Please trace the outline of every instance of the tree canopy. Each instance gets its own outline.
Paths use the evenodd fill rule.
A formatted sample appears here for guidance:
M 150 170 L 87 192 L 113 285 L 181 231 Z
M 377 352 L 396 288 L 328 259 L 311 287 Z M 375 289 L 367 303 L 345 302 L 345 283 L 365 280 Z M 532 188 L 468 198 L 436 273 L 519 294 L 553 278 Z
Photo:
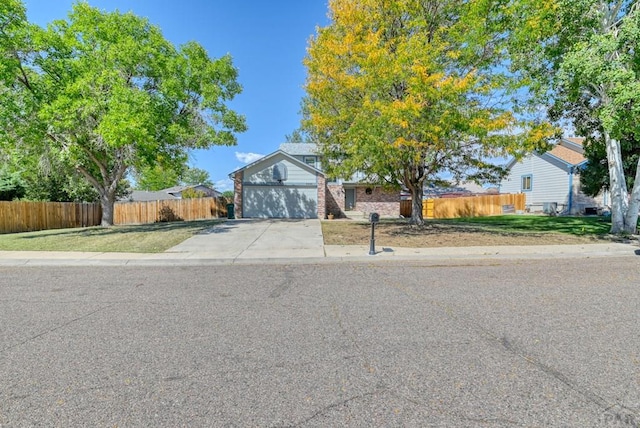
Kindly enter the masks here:
M 605 154 L 608 173 L 607 185 L 611 193 L 612 213 L 612 233 L 635 233 L 640 205 L 640 165 L 637 155 L 640 132 L 640 53 L 637 48 L 640 43 L 640 14 L 638 2 L 630 0 L 521 0 L 515 3 L 516 15 L 511 39 L 512 67 L 531 82 L 532 99 L 535 103 L 548 106 L 550 118 L 560 122 L 566 119 L 572 123 L 579 135 L 587 137 L 587 152 L 596 158 Z M 633 183 L 632 192 L 628 192 L 629 183 Z M 625 164 L 628 172 L 625 177 Z
M 423 224 L 421 204 L 424 181 L 435 179 L 442 173 L 478 181 L 497 181 L 504 173 L 503 169 L 489 162 L 490 158 L 512 154 L 517 155 L 545 145 L 553 130 L 544 123 L 535 126 L 517 118 L 508 107 L 509 98 L 517 88 L 517 81 L 500 71 L 504 42 L 501 8 L 495 2 L 444 0 L 333 0 L 329 2 L 331 25 L 318 30 L 317 36 L 311 40 L 306 61 L 308 76 L 306 87 L 308 97 L 305 106 L 306 126 L 319 142 L 322 152 L 329 161 L 326 167 L 332 177 L 348 177 L 357 171 L 365 173 L 369 181 L 396 187 L 404 186 L 411 191 L 413 202 L 412 223 Z
M 51 155 L 68 165 L 96 189 L 103 208 L 103 225 L 113 224 L 113 205 L 119 183 L 130 169 L 183 163 L 188 150 L 206 148 L 216 144 L 236 144 L 235 134 L 246 129 L 244 118 L 228 108 L 226 103 L 242 91 L 230 55 L 212 60 L 203 47 L 193 41 L 176 48 L 163 37 L 160 29 L 132 13 L 104 12 L 85 3 L 76 3 L 66 20 L 54 21 L 45 29 L 27 23 L 24 6 L 17 0 L 6 0 L 0 6 L 0 143 L 29 152 Z

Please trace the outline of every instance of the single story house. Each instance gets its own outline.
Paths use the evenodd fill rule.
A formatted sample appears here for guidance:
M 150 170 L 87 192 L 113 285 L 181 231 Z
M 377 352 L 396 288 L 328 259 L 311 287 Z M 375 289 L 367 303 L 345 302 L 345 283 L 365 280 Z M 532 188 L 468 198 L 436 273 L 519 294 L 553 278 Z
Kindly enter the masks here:
M 128 201 L 129 202 L 144 202 L 164 200 L 171 200 L 182 199 L 182 192 L 187 189 L 193 189 L 196 191 L 202 192 L 206 197 L 222 197 L 221 193 L 207 186 L 201 185 L 188 185 L 184 186 L 176 186 L 158 191 L 149 191 L 135 190 L 120 202 Z
M 222 194 L 214 189 L 204 185 L 199 184 L 197 185 L 182 185 L 176 186 L 161 190 L 161 191 L 171 195 L 178 199 L 182 199 L 182 192 L 189 189 L 192 189 L 197 192 L 200 192 L 206 196 L 204 197 L 212 197 L 216 198 L 222 196 Z
M 603 197 L 592 198 L 582 193 L 580 185 L 580 170 L 588 162 L 584 155 L 583 138 L 563 138 L 549 151 L 542 153 L 533 153 L 519 160 L 513 159 L 506 165 L 509 171 L 508 176 L 500 182 L 500 193 L 524 193 L 526 197 L 526 206 L 528 211 L 537 212 L 557 213 L 561 212 L 574 214 L 579 213 L 592 212 L 603 206 Z
M 398 216 L 400 212 L 400 192 L 388 190 L 353 179 L 329 181 L 322 169 L 321 159 L 315 144 L 301 143 L 285 143 L 280 146 L 278 150 L 229 174 L 234 183 L 234 205 L 236 218 L 325 218 L 330 213 L 337 217 L 345 217 L 349 215 L 359 215 L 366 216 L 372 211 L 384 216 Z

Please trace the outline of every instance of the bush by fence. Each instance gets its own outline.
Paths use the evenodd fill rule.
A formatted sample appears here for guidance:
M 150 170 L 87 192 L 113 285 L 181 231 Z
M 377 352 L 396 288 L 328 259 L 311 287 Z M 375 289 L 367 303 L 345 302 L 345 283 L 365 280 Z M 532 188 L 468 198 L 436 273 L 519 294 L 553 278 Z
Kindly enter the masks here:
M 501 194 L 499 195 L 491 195 L 455 198 L 426 199 L 422 201 L 423 215 L 424 219 L 438 219 L 464 217 L 499 215 L 510 212 L 520 211 L 524 211 L 525 207 L 525 194 Z M 411 205 L 412 201 L 401 201 L 401 215 L 407 217 L 411 217 Z
M 97 226 L 101 224 L 101 217 L 102 213 L 100 204 L 90 203 L 0 201 L 0 233 L 10 233 L 54 229 Z M 171 200 L 144 202 L 119 202 L 114 205 L 114 224 L 118 225 L 127 224 L 141 224 L 167 221 L 213 219 L 227 216 L 225 199 L 207 198 Z
M 100 225 L 101 221 L 101 208 L 99 204 L 93 203 L 42 202 L 12 201 L 0 201 L 0 233 L 8 233 L 66 228 L 85 227 Z

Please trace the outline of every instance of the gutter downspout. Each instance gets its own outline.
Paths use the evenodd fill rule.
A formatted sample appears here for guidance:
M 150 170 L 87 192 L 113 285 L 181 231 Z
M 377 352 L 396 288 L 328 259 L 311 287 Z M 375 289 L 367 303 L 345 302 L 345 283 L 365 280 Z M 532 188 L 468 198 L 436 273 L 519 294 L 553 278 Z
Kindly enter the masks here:
M 573 197 L 573 182 L 574 170 L 574 166 L 569 167 L 569 187 L 568 204 L 568 208 L 567 210 L 569 215 L 573 214 L 572 213 Z

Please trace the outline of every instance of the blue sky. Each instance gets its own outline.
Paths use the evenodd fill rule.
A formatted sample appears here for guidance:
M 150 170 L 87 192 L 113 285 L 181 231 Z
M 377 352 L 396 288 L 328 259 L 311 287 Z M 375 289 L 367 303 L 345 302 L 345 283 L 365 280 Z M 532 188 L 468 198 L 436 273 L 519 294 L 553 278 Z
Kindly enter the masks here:
M 191 165 L 208 171 L 218 190 L 232 190 L 228 174 L 241 166 L 275 150 L 300 123 L 299 113 L 306 73 L 302 63 L 309 38 L 315 34 L 316 27 L 327 25 L 327 0 L 88 0 L 89 4 L 104 10 L 131 11 L 161 28 L 165 37 L 177 46 L 193 39 L 204 46 L 213 58 L 229 53 L 233 58 L 234 64 L 239 70 L 239 79 L 244 91 L 229 105 L 236 111 L 245 115 L 249 128 L 247 132 L 238 135 L 238 145 L 233 147 L 214 147 L 206 151 L 195 151 Z M 65 19 L 75 0 L 23 0 L 30 21 L 42 26 L 56 19 Z

